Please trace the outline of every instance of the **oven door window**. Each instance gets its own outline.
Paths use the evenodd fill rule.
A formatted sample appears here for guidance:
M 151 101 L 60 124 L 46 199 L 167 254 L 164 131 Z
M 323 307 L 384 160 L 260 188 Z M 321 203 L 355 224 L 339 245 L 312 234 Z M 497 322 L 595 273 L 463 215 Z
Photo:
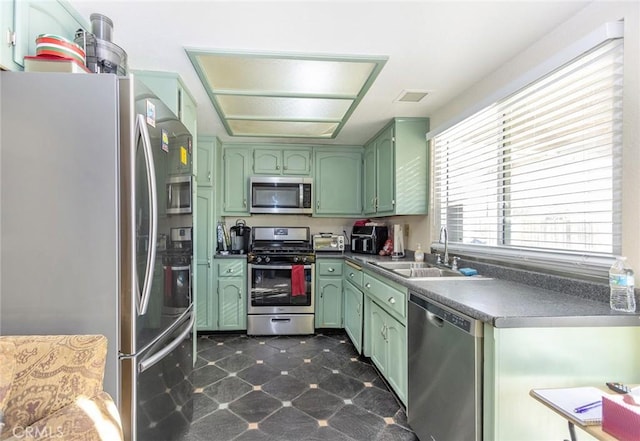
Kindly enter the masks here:
M 251 306 L 255 307 L 266 306 L 310 306 L 312 297 L 311 265 L 285 265 L 283 266 L 253 266 L 251 273 Z
M 299 184 L 265 184 L 253 183 L 252 192 L 252 206 L 258 208 L 297 208 L 300 204 L 300 188 Z
M 164 275 L 165 279 L 164 288 L 164 305 L 163 309 L 165 314 L 174 315 L 180 315 L 191 305 L 191 277 L 190 266 L 164 266 Z

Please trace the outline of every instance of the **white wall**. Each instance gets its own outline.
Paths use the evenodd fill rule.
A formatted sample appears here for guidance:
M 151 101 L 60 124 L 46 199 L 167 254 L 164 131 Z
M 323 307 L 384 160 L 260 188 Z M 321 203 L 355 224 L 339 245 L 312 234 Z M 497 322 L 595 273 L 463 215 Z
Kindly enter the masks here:
M 438 128 L 504 87 L 508 83 L 529 71 L 607 22 L 624 20 L 624 36 L 625 40 L 624 59 L 624 126 L 623 149 L 624 161 L 623 176 L 622 231 L 623 241 L 622 254 L 627 256 L 629 262 L 636 271 L 640 271 L 640 1 L 617 2 L 594 1 L 548 35 L 528 48 L 524 48 L 519 55 L 461 94 L 454 100 L 430 115 L 432 128 Z M 414 221 L 413 229 L 419 232 L 412 240 L 419 242 L 431 243 L 430 231 L 426 237 L 422 230 L 431 230 L 421 221 Z M 425 223 L 430 225 L 430 220 Z

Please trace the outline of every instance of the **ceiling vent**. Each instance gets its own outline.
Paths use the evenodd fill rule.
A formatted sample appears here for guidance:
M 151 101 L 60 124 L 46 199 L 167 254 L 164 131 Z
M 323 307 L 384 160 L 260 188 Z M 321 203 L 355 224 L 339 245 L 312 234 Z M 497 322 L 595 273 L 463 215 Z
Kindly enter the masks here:
M 421 101 L 424 97 L 428 95 L 428 91 L 412 90 L 403 90 L 399 97 L 394 102 L 408 102 L 415 103 Z

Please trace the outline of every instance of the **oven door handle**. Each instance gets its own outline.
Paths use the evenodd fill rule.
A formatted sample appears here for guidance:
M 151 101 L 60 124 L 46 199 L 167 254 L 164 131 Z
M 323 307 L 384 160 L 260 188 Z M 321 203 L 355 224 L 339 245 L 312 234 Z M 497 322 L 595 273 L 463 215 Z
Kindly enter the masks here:
M 297 264 L 294 264 L 290 265 L 256 265 L 252 266 L 252 269 L 282 269 L 280 270 L 290 269 L 294 266 L 297 266 Z M 311 269 L 313 265 L 304 265 L 304 269 Z

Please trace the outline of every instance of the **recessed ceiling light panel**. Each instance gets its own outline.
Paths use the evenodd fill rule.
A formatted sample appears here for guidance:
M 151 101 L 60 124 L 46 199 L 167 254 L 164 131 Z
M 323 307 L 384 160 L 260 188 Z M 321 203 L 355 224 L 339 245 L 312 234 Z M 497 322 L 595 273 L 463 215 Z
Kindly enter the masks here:
M 231 136 L 265 136 L 334 138 L 370 87 L 386 62 L 387 57 L 325 56 L 281 54 L 233 53 L 186 49 L 187 53 L 224 125 Z

